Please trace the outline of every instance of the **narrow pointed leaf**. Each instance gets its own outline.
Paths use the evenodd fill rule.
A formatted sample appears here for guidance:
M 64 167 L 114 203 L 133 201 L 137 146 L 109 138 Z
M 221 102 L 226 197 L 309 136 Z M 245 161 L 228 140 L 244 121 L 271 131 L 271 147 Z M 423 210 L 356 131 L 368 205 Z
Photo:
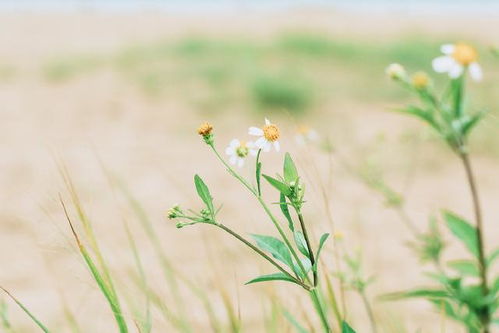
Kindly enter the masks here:
M 199 175 L 196 174 L 194 178 L 195 185 L 197 192 L 199 196 L 206 205 L 209 210 L 213 213 L 215 212 L 213 204 L 213 198 L 212 198 L 208 188 L 204 182 Z
M 342 333 L 356 333 L 356 332 L 347 322 L 343 321 L 342 324 Z
M 294 233 L 294 237 L 297 247 L 301 253 L 308 257 L 309 257 L 309 253 L 307 248 L 306 241 L 302 232 L 300 231 L 295 231 Z
M 313 268 L 314 271 L 317 271 L 318 261 L 319 263 L 319 258 L 322 248 L 323 250 L 324 245 L 330 234 L 328 233 L 326 233 L 322 235 L 319 242 L 319 245 L 316 256 L 315 261 Z
M 286 196 L 288 196 L 291 194 L 291 190 L 289 186 L 282 182 L 274 178 L 267 175 L 262 175 L 268 182 L 280 192 Z
M 295 329 L 298 333 L 308 333 L 308 332 L 294 317 L 291 313 L 286 310 L 285 309 L 283 313 L 285 317 Z
M 298 174 L 297 169 L 289 153 L 286 153 L 285 155 L 283 173 L 284 171 L 284 178 L 287 183 L 293 182 L 297 180 L 298 178 Z
M 290 214 L 287 203 L 285 195 L 282 193 L 280 193 L 280 207 L 281 211 L 287 220 L 288 222 L 288 226 L 291 231 L 294 232 L 294 226 L 293 221 Z
M 453 269 L 460 273 L 461 275 L 468 276 L 479 276 L 479 271 L 476 263 L 470 260 L 457 260 L 446 263 L 448 266 Z
M 476 228 L 471 225 L 466 221 L 458 216 L 450 212 L 444 212 L 444 217 L 450 230 L 457 238 L 463 242 L 463 243 L 474 256 L 478 257 L 477 233 Z
M 260 276 L 249 281 L 245 283 L 246 285 L 261 282 L 270 281 L 274 281 L 278 280 L 296 283 L 296 281 L 291 278 L 283 273 L 278 272 L 280 273 L 277 273 L 265 275 Z
M 390 301 L 397 300 L 408 298 L 415 298 L 438 299 L 450 297 L 447 291 L 438 289 L 416 289 L 414 290 L 405 291 L 401 292 L 397 292 L 383 295 L 381 299 Z

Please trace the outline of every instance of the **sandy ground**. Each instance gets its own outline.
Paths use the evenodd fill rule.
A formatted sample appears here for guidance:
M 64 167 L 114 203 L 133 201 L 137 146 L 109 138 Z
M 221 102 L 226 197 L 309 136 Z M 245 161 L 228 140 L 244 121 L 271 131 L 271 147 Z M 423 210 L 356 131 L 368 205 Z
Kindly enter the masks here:
M 246 280 L 269 268 L 225 236 L 204 226 L 177 230 L 164 217 L 165 210 L 175 202 L 197 207 L 191 175 L 199 172 L 212 188 L 216 200 L 225 204 L 220 218 L 241 232 L 263 233 L 272 229 L 258 209 L 256 204 L 220 166 L 193 131 L 204 116 L 175 100 L 152 101 L 111 72 L 104 70 L 61 84 L 48 83 L 38 73 L 41 63 L 54 55 L 84 52 L 109 52 L 123 45 L 200 32 L 213 35 L 245 33 L 265 37 L 277 32 L 299 27 L 372 38 L 387 38 L 409 30 L 459 35 L 493 43 L 498 18 L 489 15 L 480 19 L 444 16 L 418 17 L 363 16 L 305 9 L 287 13 L 180 17 L 176 15 L 151 13 L 111 15 L 88 12 L 77 14 L 0 14 L 0 61 L 19 67 L 16 78 L 0 84 L 1 117 L 0 172 L 0 283 L 14 293 L 58 332 L 68 332 L 62 313 L 62 305 L 65 301 L 86 332 L 114 332 L 111 315 L 73 245 L 58 199 L 59 193 L 68 198 L 55 162 L 62 159 L 71 172 L 104 251 L 122 289 L 131 289 L 127 278 L 133 265 L 123 225 L 129 223 L 134 233 L 152 286 L 166 295 L 164 284 L 150 245 L 125 201 L 111 189 L 102 171 L 98 159 L 123 180 L 146 209 L 170 258 L 179 270 L 207 289 L 216 304 L 220 317 L 224 316 L 220 295 L 214 287 L 222 283 L 239 310 L 246 332 L 260 332 L 263 322 L 261 314 L 267 288 L 242 286 Z M 428 215 L 443 207 L 450 208 L 467 217 L 472 217 L 463 171 L 455 158 L 429 147 L 427 143 L 404 145 L 399 142 L 400 133 L 407 129 L 418 129 L 417 124 L 383 112 L 383 104 L 366 109 L 360 102 L 347 106 L 330 105 L 319 113 L 316 122 L 327 123 L 348 143 L 340 144 L 344 154 L 354 154 L 356 147 L 367 144 L 381 132 L 385 133 L 386 147 L 380 149 L 388 180 L 407 194 L 407 211 L 422 226 Z M 384 207 L 381 199 L 343 169 L 337 158 L 333 157 L 332 186 L 329 197 L 336 226 L 346 234 L 346 245 L 351 248 L 362 248 L 365 254 L 366 271 L 377 275 L 377 280 L 369 292 L 370 296 L 423 283 L 420 265 L 405 245 L 408 235 L 395 214 Z M 314 239 L 318 238 L 321 231 L 330 231 L 317 186 L 327 173 L 327 157 L 317 151 L 301 151 L 294 146 L 290 131 L 284 130 L 283 148 L 300 155 L 299 162 L 310 177 L 310 204 L 305 211 L 314 228 Z M 487 244 L 490 250 L 498 243 L 499 227 L 494 218 L 499 212 L 496 199 L 499 187 L 497 160 L 479 155 L 476 165 L 485 214 Z M 412 333 L 420 326 L 423 332 L 435 332 L 440 316 L 422 301 L 392 304 L 375 303 L 377 315 L 385 321 L 403 321 Z M 235 110 L 213 118 L 220 146 L 258 120 Z M 208 331 L 200 303 L 186 294 L 187 309 L 198 332 Z M 368 332 L 368 324 L 358 297 L 350 293 L 351 315 L 360 332 Z M 280 285 L 272 290 L 287 299 L 290 308 L 297 309 L 308 300 L 296 290 L 289 292 Z M 13 322 L 20 333 L 37 331 L 16 307 L 10 309 Z M 268 174 L 280 170 L 276 164 L 283 156 L 266 156 Z M 169 331 L 163 319 L 155 312 L 155 332 Z M 449 250 L 450 258 L 460 254 L 462 250 L 454 241 Z M 312 162 L 317 165 L 323 178 L 315 177 Z M 352 131 L 337 123 L 338 118 L 348 122 Z M 326 251 L 329 268 L 332 255 L 329 246 Z M 418 167 L 411 173 L 409 166 L 414 164 Z M 458 332 L 448 323 L 449 332 Z

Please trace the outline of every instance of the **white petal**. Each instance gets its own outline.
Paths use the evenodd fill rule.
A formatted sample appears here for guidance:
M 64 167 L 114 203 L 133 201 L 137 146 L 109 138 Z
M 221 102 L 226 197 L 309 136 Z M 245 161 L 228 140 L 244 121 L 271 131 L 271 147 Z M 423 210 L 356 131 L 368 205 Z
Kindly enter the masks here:
M 228 155 L 234 155 L 235 153 L 235 149 L 232 147 L 230 146 L 226 148 L 225 153 Z
M 455 60 L 451 57 L 447 56 L 436 57 L 432 62 L 432 66 L 435 71 L 439 73 L 442 73 L 449 72 L 454 65 L 456 64 Z
M 295 136 L 295 140 L 298 145 L 303 146 L 305 145 L 305 140 L 303 136 L 304 135 L 299 134 Z
M 255 149 L 249 149 L 249 153 L 253 156 L 257 156 L 258 151 Z
M 453 53 L 455 49 L 455 46 L 452 44 L 443 44 L 440 49 L 443 54 L 449 55 Z
M 254 142 L 250 141 L 246 142 L 246 147 L 249 149 L 255 148 L 255 146 Z
M 267 140 L 263 137 L 261 137 L 255 141 L 255 146 L 259 148 L 259 149 L 263 149 L 267 142 Z
M 308 134 L 308 139 L 312 141 L 317 141 L 319 139 L 319 135 L 317 131 L 313 130 L 310 130 Z
M 469 65 L 469 72 L 472 79 L 476 81 L 481 81 L 483 76 L 482 70 L 480 65 L 478 63 L 474 62 Z
M 273 144 L 276 151 L 278 152 L 280 149 L 280 145 L 278 141 L 275 141 Z
M 265 119 L 265 123 L 266 125 L 270 125 L 271 123 L 266 117 Z
M 229 147 L 236 148 L 240 146 L 240 141 L 238 139 L 235 139 L 231 140 L 231 141 L 229 145 Z
M 244 164 L 244 159 L 242 158 L 238 158 L 237 164 L 239 168 L 240 167 L 241 168 Z
M 464 68 L 462 65 L 455 63 L 453 67 L 450 69 L 449 73 L 449 77 L 455 79 L 459 77 L 463 74 Z
M 272 144 L 268 141 L 265 140 L 264 146 L 262 148 L 264 152 L 269 152 L 271 150 Z
M 230 163 L 234 165 L 237 163 L 237 158 L 239 158 L 235 155 L 232 155 L 229 160 Z
M 263 130 L 260 128 L 254 127 L 250 127 L 248 131 L 248 134 L 251 135 L 258 136 L 262 136 L 263 134 Z

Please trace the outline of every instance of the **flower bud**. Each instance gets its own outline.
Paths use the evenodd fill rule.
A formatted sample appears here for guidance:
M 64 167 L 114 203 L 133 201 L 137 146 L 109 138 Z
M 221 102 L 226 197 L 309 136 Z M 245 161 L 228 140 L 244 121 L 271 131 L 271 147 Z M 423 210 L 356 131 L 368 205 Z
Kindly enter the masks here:
M 401 80 L 405 78 L 407 74 L 404 67 L 401 65 L 397 63 L 393 63 L 388 66 L 385 71 L 387 75 L 391 78 L 395 80 Z
M 419 90 L 422 90 L 427 88 L 430 82 L 430 79 L 428 75 L 424 72 L 416 72 L 412 77 L 412 83 L 413 87 Z
M 181 209 L 179 205 L 175 205 L 167 211 L 167 216 L 169 219 L 173 219 L 178 217 L 182 215 L 183 215 L 183 211 Z
M 198 131 L 197 129 L 198 134 L 202 136 L 204 141 L 208 144 L 210 145 L 213 144 L 213 135 L 212 130 L 213 132 L 213 127 L 210 123 L 206 122 L 199 126 Z

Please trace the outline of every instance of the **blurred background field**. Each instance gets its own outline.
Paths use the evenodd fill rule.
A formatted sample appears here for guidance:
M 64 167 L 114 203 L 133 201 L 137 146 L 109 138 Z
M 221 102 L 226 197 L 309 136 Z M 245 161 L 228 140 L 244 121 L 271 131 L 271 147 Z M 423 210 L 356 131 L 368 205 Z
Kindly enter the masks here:
M 303 307 L 307 300 L 276 283 L 271 286 L 243 286 L 247 280 L 270 269 L 231 240 L 208 227 L 177 230 L 165 217 L 166 210 L 175 203 L 196 207 L 192 175 L 199 172 L 210 186 L 216 201 L 225 204 L 221 214 L 225 223 L 244 233 L 260 233 L 270 230 L 270 224 L 255 209 L 255 204 L 224 171 L 195 133 L 198 124 L 208 119 L 215 127 L 217 143 L 221 149 L 234 137 L 245 138 L 248 126 L 260 126 L 266 116 L 283 128 L 282 150 L 291 152 L 306 175 L 310 205 L 305 212 L 314 225 L 314 238 L 334 228 L 327 220 L 320 185 L 330 185 L 328 197 L 335 228 L 345 234 L 345 243 L 364 252 L 365 271 L 378 277 L 369 292 L 385 332 L 433 332 L 439 324 L 439 314 L 423 302 L 386 303 L 375 300 L 379 294 L 426 283 L 417 273 L 422 269 L 406 245 L 409 235 L 397 213 L 386 206 L 382 194 L 385 183 L 405 198 L 406 211 L 422 230 L 429 216 L 446 207 L 470 218 L 469 194 L 458 162 L 420 124 L 391 111 L 411 98 L 385 77 L 384 70 L 389 63 L 400 62 L 411 71 L 429 71 L 442 43 L 466 40 L 478 48 L 485 81 L 470 84 L 472 109 L 492 111 L 471 142 L 484 204 L 487 244 L 496 246 L 499 233 L 497 214 L 499 144 L 497 136 L 499 98 L 499 61 L 490 48 L 498 45 L 499 12 L 493 2 L 484 2 L 479 6 L 467 2 L 409 5 L 375 2 L 352 4 L 303 3 L 271 6 L 228 3 L 214 9 L 204 5 L 170 9 L 126 2 L 126 11 L 111 1 L 109 8 L 90 2 L 62 10 L 6 4 L 0 5 L 0 111 L 2 127 L 0 189 L 0 284 L 10 290 L 57 332 L 69 332 L 78 325 L 82 332 L 114 332 L 111 314 L 75 248 L 59 200 L 59 192 L 66 201 L 70 197 L 57 167 L 67 166 L 113 274 L 130 318 L 144 308 L 140 298 L 140 280 L 125 226 L 131 230 L 151 291 L 153 332 L 181 331 L 204 332 L 217 327 L 221 331 L 231 331 L 240 324 L 246 332 L 292 332 L 277 299 L 287 299 L 287 309 L 306 323 Z M 333 151 L 327 154 L 321 146 L 307 149 L 295 145 L 296 128 L 302 124 L 315 128 Z M 350 318 L 361 333 L 370 327 L 357 296 L 349 292 Z M 16 332 L 37 332 L 26 316 L 9 302 L 8 318 Z M 279 171 L 282 154 L 265 155 L 266 174 Z M 137 201 L 142 206 L 157 236 L 157 243 L 148 235 Z M 158 243 L 176 272 L 168 273 L 170 265 L 157 259 Z M 447 254 L 451 259 L 464 251 L 456 244 L 451 244 Z M 334 270 L 331 249 L 326 247 L 325 266 Z M 178 287 L 162 275 L 166 266 L 167 275 L 177 279 Z M 242 173 L 252 174 L 250 164 Z M 180 320 L 168 320 L 169 312 Z M 455 332 L 451 322 L 447 332 Z

